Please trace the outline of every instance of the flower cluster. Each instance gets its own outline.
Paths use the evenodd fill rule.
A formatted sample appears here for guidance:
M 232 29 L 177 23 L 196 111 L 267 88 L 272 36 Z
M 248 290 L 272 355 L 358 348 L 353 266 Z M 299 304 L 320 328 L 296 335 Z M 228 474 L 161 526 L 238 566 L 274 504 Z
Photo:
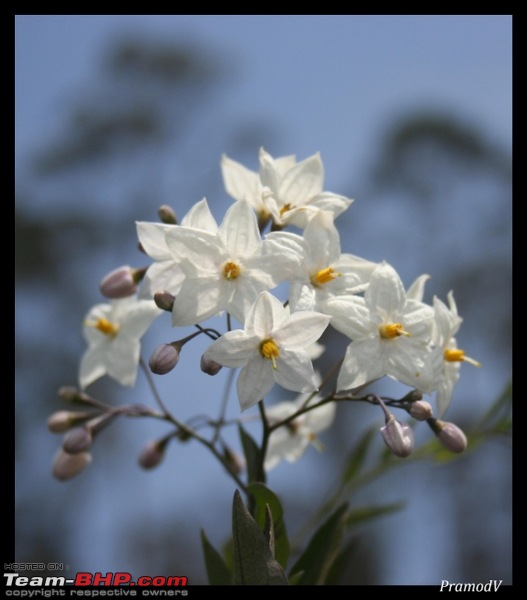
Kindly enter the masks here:
M 197 335 L 204 334 L 213 340 L 201 359 L 201 370 L 212 376 L 223 367 L 239 369 L 236 390 L 242 412 L 259 403 L 264 426 L 264 469 L 271 469 L 283 459 L 296 460 L 318 433 L 331 426 L 337 400 L 363 400 L 382 407 L 386 420 L 381 430 L 384 441 L 397 456 L 406 456 L 412 451 L 413 437 L 410 426 L 396 420 L 387 407 L 404 408 L 411 416 L 423 415 L 441 441 L 453 430 L 432 417 L 431 405 L 421 400 L 423 393 L 436 395 L 437 414 L 442 417 L 450 403 L 462 361 L 480 365 L 457 348 L 455 337 L 461 323 L 452 292 L 448 293 L 448 306 L 435 296 L 431 304 L 424 302 L 424 287 L 429 275 L 421 275 L 407 290 L 393 266 L 342 252 L 335 219 L 353 203 L 351 199 L 324 190 L 324 169 L 318 153 L 298 163 L 293 155 L 274 158 L 261 148 L 258 173 L 223 155 L 221 166 L 226 191 L 234 200 L 218 226 L 205 198 L 196 203 L 179 223 L 170 207 L 160 209 L 161 222 L 137 222 L 136 227 L 141 249 L 153 260 L 147 268 L 120 267 L 104 278 L 100 289 L 111 301 L 91 308 L 83 324 L 88 348 L 80 364 L 79 383 L 81 391 L 106 374 L 128 387 L 134 384 L 140 357 L 140 339 L 154 319 L 164 311 L 171 313 L 171 327 L 196 326 L 196 334 L 158 347 L 150 357 L 150 372 L 163 376 L 177 366 L 181 349 Z M 316 345 L 328 327 L 350 339 L 338 372 L 335 389 L 322 397 L 313 363 Z M 412 391 L 400 401 L 385 401 L 373 395 L 357 396 L 366 385 L 386 376 L 410 387 Z M 162 406 L 161 416 L 175 425 L 179 439 L 194 437 L 208 445 L 218 456 L 219 424 L 211 442 L 174 417 Z M 275 384 L 306 396 L 265 409 L 262 403 Z M 143 457 L 141 464 L 156 465 L 169 437 L 149 445 L 148 460 Z M 226 313 L 226 331 L 222 333 L 202 325 L 210 318 Z M 280 298 L 273 291 L 281 284 L 288 290 L 287 298 Z M 63 451 L 74 455 L 87 450 L 70 446 Z M 232 329 L 231 316 L 241 325 Z M 284 230 L 293 225 L 299 233 Z M 77 458 L 75 465 L 88 462 Z

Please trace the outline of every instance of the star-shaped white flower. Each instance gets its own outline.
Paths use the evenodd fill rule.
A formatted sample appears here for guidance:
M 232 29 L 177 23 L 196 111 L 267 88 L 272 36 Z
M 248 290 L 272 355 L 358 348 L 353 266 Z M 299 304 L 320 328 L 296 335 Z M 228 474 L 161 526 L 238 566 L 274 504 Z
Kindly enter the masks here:
M 432 308 L 415 299 L 416 291 L 412 291 L 412 297 L 408 299 L 398 274 L 391 266 L 383 262 L 374 271 L 364 297 L 346 296 L 331 298 L 325 304 L 325 311 L 332 316 L 331 324 L 354 341 L 347 348 L 337 383 L 337 390 L 350 390 L 387 375 L 403 383 L 424 391 L 430 391 L 433 380 L 430 350 L 434 312 Z
M 237 391 L 242 410 L 247 409 L 262 399 L 276 383 L 289 390 L 304 392 L 316 391 L 317 387 L 312 362 L 307 350 L 311 345 L 319 339 L 329 322 L 329 316 L 307 310 L 291 314 L 284 308 L 279 300 L 267 292 L 262 292 L 249 311 L 245 320 L 245 328 L 227 332 L 212 344 L 205 353 L 205 357 L 213 360 L 222 366 L 242 369 L 237 381 Z
M 268 444 L 265 461 L 265 470 L 270 470 L 284 460 L 292 463 L 299 459 L 310 444 L 317 444 L 317 434 L 329 428 L 334 420 L 336 409 L 336 402 L 328 402 L 299 416 L 271 433 Z M 301 396 L 293 402 L 281 402 L 266 409 L 266 417 L 271 425 L 284 420 L 297 412 L 300 408 L 318 403 L 322 398 L 316 395 L 306 403 L 305 397 Z
M 309 222 L 304 231 L 303 237 L 287 232 L 272 232 L 266 236 L 266 240 L 275 243 L 285 251 L 297 253 L 298 263 L 290 279 L 290 288 L 289 301 L 292 311 L 303 310 L 317 310 L 325 313 L 324 301 L 333 296 L 349 295 L 362 292 L 366 289 L 373 271 L 377 264 L 349 254 L 341 254 L 340 245 L 340 238 L 330 213 L 320 210 Z
M 259 156 L 260 162 L 260 181 L 269 191 L 269 195 L 274 201 L 275 205 L 269 204 L 270 209 L 276 206 L 272 214 L 275 224 L 282 226 L 290 224 L 302 228 L 320 211 L 328 211 L 334 219 L 350 206 L 353 200 L 330 192 L 323 192 L 324 170 L 321 159 L 318 153 L 310 157 L 286 170 L 283 162 L 277 162 L 281 159 L 275 159 L 261 147 Z
M 455 336 L 460 327 L 462 320 L 457 313 L 457 308 L 452 291 L 448 295 L 449 308 L 438 297 L 434 297 L 433 303 L 435 319 L 434 324 L 434 341 L 436 345 L 433 351 L 434 382 L 433 386 L 436 391 L 436 403 L 439 416 L 443 416 L 450 404 L 454 387 L 459 379 L 460 363 L 467 362 L 480 368 L 480 363 L 465 355 L 464 351 L 458 348 Z
M 140 355 L 140 340 L 154 319 L 163 312 L 155 304 L 152 300 L 138 300 L 136 296 L 131 296 L 123 299 L 115 300 L 108 304 L 104 303 L 98 304 L 92 307 L 85 318 L 83 332 L 89 346 L 81 360 L 79 376 L 80 387 L 83 389 L 101 377 L 107 374 L 124 386 L 133 386 L 135 382 Z
M 229 209 L 216 233 L 190 227 L 176 227 L 166 232 L 166 241 L 173 259 L 177 261 L 185 276 L 173 306 L 173 326 L 185 326 L 200 322 L 226 310 L 242 323 L 248 310 L 260 292 L 274 287 L 288 276 L 290 271 L 287 267 L 288 256 L 277 253 L 275 248 L 262 241 L 253 209 L 246 201 L 237 201 Z
M 221 162 L 221 167 L 225 188 L 227 193 L 236 200 L 246 200 L 252 207 L 258 216 L 258 220 L 261 225 L 265 225 L 272 215 L 279 215 L 279 211 L 269 189 L 263 185 L 258 172 L 252 171 L 223 154 Z M 274 166 L 277 173 L 281 177 L 296 164 L 295 156 L 291 155 L 274 159 Z
M 150 222 L 137 222 L 136 227 L 139 240 L 144 251 L 155 261 L 148 269 L 142 282 L 140 293 L 141 298 L 152 298 L 157 291 L 166 290 L 175 296 L 179 291 L 184 279 L 184 273 L 168 248 L 165 237 L 166 232 L 182 226 L 197 228 L 216 233 L 219 227 L 211 213 L 205 198 L 204 198 L 194 205 L 181 221 L 180 225 L 174 225 Z

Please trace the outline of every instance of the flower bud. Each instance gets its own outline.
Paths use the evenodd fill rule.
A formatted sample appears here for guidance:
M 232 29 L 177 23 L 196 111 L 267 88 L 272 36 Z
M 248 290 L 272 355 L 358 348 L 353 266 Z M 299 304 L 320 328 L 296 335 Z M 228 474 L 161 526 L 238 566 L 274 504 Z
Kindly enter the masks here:
M 49 416 L 47 423 L 49 431 L 53 433 L 62 433 L 67 431 L 72 427 L 89 418 L 95 414 L 94 412 L 86 412 L 58 411 Z
M 379 429 L 386 444 L 393 454 L 400 457 L 407 457 L 412 453 L 414 439 L 412 430 L 410 426 L 404 423 L 398 421 L 391 414 L 386 421 L 386 425 Z
M 62 446 L 63 450 L 69 454 L 77 454 L 86 451 L 91 447 L 93 440 L 92 434 L 87 427 L 79 426 L 68 432 L 65 437 Z
M 149 363 L 150 370 L 155 374 L 162 375 L 168 373 L 177 365 L 180 356 L 181 344 L 177 342 L 169 344 L 162 344 L 155 349 L 150 358 Z
M 79 397 L 81 393 L 77 387 L 73 386 L 63 386 L 59 388 L 58 393 L 59 398 L 60 398 L 66 402 L 71 403 L 76 402 Z
M 161 221 L 165 224 L 173 224 L 173 225 L 177 224 L 177 217 L 175 212 L 170 206 L 166 205 L 162 205 L 158 210 L 158 214 Z
M 403 402 L 414 402 L 422 400 L 423 396 L 422 392 L 420 390 L 414 389 L 413 389 L 400 400 Z
M 408 410 L 409 414 L 417 420 L 424 421 L 432 417 L 433 411 L 432 407 L 430 403 L 426 401 L 418 400 L 419 401 L 412 402 Z
M 232 472 L 239 476 L 246 468 L 246 464 L 244 458 L 239 454 L 234 451 L 229 447 L 223 444 L 223 454 L 226 461 Z
M 467 448 L 468 442 L 466 436 L 462 430 L 453 423 L 444 421 L 437 419 L 428 419 L 427 421 L 430 426 L 438 438 L 441 444 L 448 450 L 455 453 L 461 453 Z
M 203 372 L 212 376 L 217 374 L 222 368 L 222 365 L 221 365 L 209 358 L 204 354 L 200 360 L 200 367 Z
M 164 457 L 167 440 L 163 440 L 159 441 L 151 441 L 142 450 L 138 458 L 138 462 L 141 467 L 145 469 L 152 469 L 158 466 L 162 461 Z
M 168 291 L 163 290 L 155 293 L 154 296 L 154 301 L 157 307 L 163 310 L 170 312 L 172 311 L 175 299 L 175 296 L 169 293 Z
M 53 476 L 61 481 L 65 481 L 70 479 L 81 473 L 88 465 L 92 459 L 90 452 L 81 452 L 74 454 L 70 454 L 61 449 L 60 449 L 55 456 L 53 463 L 52 470 Z
M 128 266 L 122 266 L 112 271 L 103 278 L 100 284 L 100 290 L 103 296 L 112 299 L 118 299 L 127 297 L 133 294 L 138 290 L 133 275 L 132 269 Z
M 81 404 L 93 406 L 97 403 L 88 395 L 74 386 L 62 386 L 58 391 L 58 396 L 64 401 L 68 403 L 75 404 Z

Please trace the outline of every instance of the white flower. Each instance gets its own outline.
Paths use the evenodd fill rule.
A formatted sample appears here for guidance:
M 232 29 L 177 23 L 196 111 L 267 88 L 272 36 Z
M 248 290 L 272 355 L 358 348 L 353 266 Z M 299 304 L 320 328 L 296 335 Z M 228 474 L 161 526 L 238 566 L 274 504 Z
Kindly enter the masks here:
M 365 290 L 377 264 L 349 254 L 341 254 L 339 234 L 329 213 L 321 210 L 311 220 L 305 228 L 303 237 L 287 232 L 272 232 L 266 236 L 266 240 L 279 246 L 285 251 L 297 253 L 298 263 L 290 280 L 289 303 L 292 311 L 303 310 L 317 310 L 325 313 L 324 301 L 333 296 L 356 294 Z
M 137 222 L 136 227 L 139 240 L 145 252 L 156 261 L 148 269 L 142 283 L 140 295 L 143 298 L 152 298 L 156 292 L 163 290 L 167 291 L 176 296 L 184 280 L 184 273 L 168 248 L 165 237 L 166 232 L 182 226 L 204 229 L 213 233 L 217 232 L 218 226 L 211 213 L 205 198 L 201 200 L 195 204 L 183 218 L 180 225 L 176 225 L 148 222 Z
M 467 362 L 480 368 L 480 363 L 471 358 L 466 356 L 463 350 L 458 349 L 455 336 L 463 320 L 458 315 L 457 308 L 452 291 L 448 295 L 449 308 L 435 296 L 433 302 L 435 319 L 434 324 L 434 341 L 436 345 L 433 351 L 434 381 L 433 387 L 437 390 L 436 401 L 439 416 L 443 416 L 451 401 L 453 390 L 459 378 L 460 362 Z
M 241 164 L 223 155 L 221 162 L 221 167 L 225 188 L 228 194 L 236 200 L 244 200 L 248 202 L 255 211 L 261 224 L 265 224 L 273 214 L 278 216 L 279 212 L 276 203 L 270 196 L 270 190 L 262 184 L 258 173 L 250 170 Z M 275 170 L 281 177 L 296 164 L 295 156 L 286 156 L 275 159 Z
M 308 446 L 317 442 L 317 434 L 329 428 L 334 420 L 336 409 L 336 402 L 328 402 L 299 416 L 271 433 L 268 444 L 265 461 L 266 470 L 272 469 L 283 460 L 293 463 L 300 458 Z M 294 402 L 281 402 L 266 409 L 266 417 L 271 425 L 280 422 L 294 414 L 302 407 L 316 404 L 321 400 L 321 396 L 315 396 L 306 404 L 305 399 L 302 395 Z
M 289 272 L 286 268 L 287 256 L 278 254 L 274 248 L 262 241 L 254 212 L 246 201 L 238 201 L 230 207 L 216 233 L 190 227 L 176 227 L 166 232 L 166 241 L 173 258 L 177 261 L 185 276 L 173 306 L 173 326 L 183 326 L 197 323 L 226 310 L 242 323 L 246 313 L 261 291 L 271 289 L 288 276 Z
M 312 217 L 320 211 L 327 211 L 335 218 L 351 205 L 353 201 L 343 196 L 323 191 L 324 171 L 322 162 L 318 153 L 293 166 L 286 170 L 282 159 L 275 159 L 261 147 L 259 156 L 260 162 L 260 182 L 267 188 L 275 204 L 269 204 L 269 208 L 272 212 L 273 219 L 277 225 L 283 226 L 291 224 L 301 228 L 305 227 Z
M 107 374 L 124 386 L 133 386 L 136 380 L 137 368 L 140 356 L 140 340 L 154 319 L 163 312 L 150 300 L 138 300 L 136 295 L 119 300 L 115 300 L 108 304 L 101 303 L 92 307 L 85 318 L 83 333 L 89 346 L 81 360 L 79 378 L 80 387 L 83 389 L 101 377 Z
M 350 390 L 387 375 L 403 383 L 424 391 L 429 391 L 432 386 L 433 374 L 431 362 L 430 346 L 432 335 L 433 313 L 432 308 L 415 299 L 406 296 L 401 280 L 393 268 L 386 263 L 381 263 L 374 271 L 364 297 L 348 296 L 331 298 L 325 304 L 325 310 L 333 317 L 330 324 L 353 340 L 347 350 L 337 383 L 337 390 Z
M 244 330 L 235 330 L 226 333 L 207 349 L 205 356 L 226 367 L 242 369 L 237 381 L 237 388 L 241 409 L 245 410 L 259 401 L 269 392 L 275 382 L 287 389 L 300 392 L 311 392 L 317 389 L 313 367 L 307 349 L 312 344 L 319 339 L 329 322 L 329 317 L 315 312 L 303 311 L 291 314 L 282 305 L 280 301 L 267 292 L 262 292 L 247 314 Z

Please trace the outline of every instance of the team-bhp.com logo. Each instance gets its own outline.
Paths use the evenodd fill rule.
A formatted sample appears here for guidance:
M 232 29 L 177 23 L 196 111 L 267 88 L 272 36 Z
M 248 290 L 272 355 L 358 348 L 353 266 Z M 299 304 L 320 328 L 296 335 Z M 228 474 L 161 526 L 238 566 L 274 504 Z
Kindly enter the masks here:
M 74 578 L 66 578 L 62 576 L 50 576 L 46 577 L 34 576 L 29 577 L 20 575 L 17 573 L 4 573 L 4 584 L 8 587 L 59 587 L 72 585 L 76 587 L 93 586 L 97 587 L 102 586 L 128 586 L 151 587 L 185 587 L 188 581 L 186 576 L 141 576 L 134 580 L 131 574 L 127 572 L 110 572 L 104 574 L 100 572 L 91 573 L 89 572 L 78 572 Z

